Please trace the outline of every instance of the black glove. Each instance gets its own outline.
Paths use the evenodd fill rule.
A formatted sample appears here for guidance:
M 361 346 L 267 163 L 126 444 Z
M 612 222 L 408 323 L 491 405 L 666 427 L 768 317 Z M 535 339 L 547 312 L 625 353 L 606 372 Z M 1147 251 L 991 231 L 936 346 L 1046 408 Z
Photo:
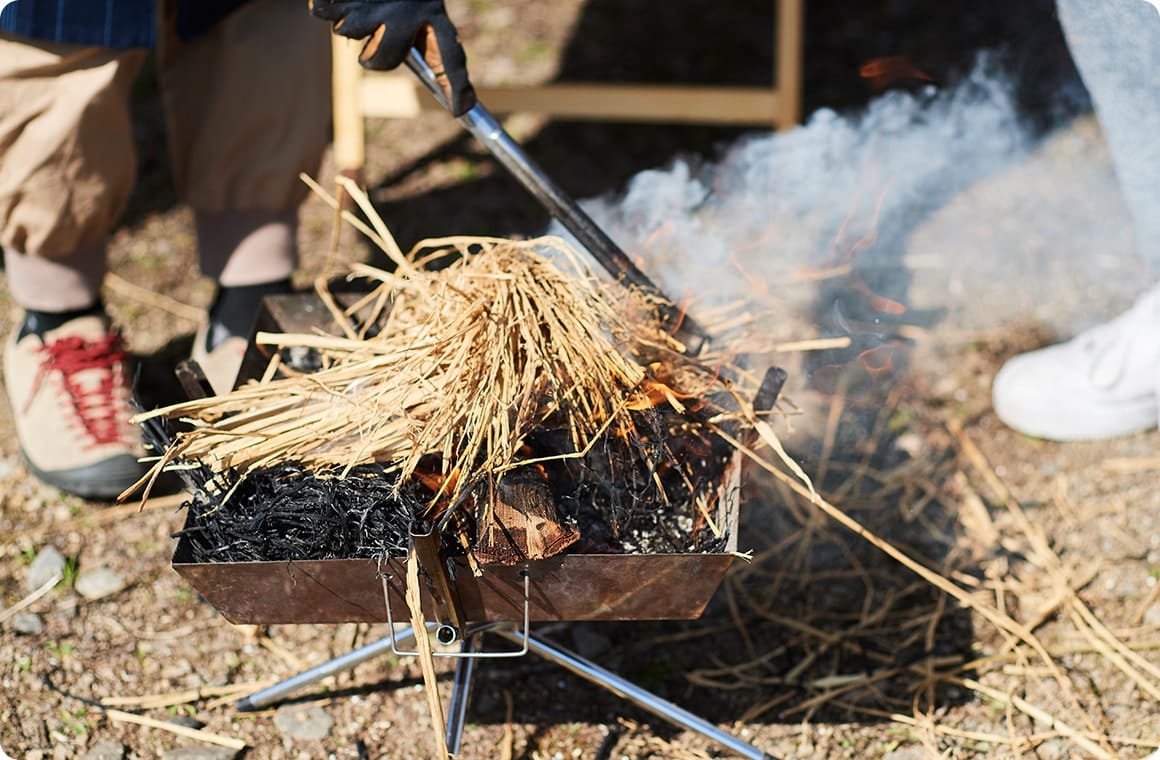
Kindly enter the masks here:
M 380 70 L 394 69 L 404 62 L 412 48 L 418 49 L 432 69 L 448 100 L 453 114 L 459 117 L 476 103 L 474 90 L 468 78 L 465 53 L 458 39 L 457 31 L 447 15 L 443 0 L 311 0 L 310 5 L 313 15 L 332 22 L 336 33 L 352 39 L 368 38 L 358 59 L 365 68 Z

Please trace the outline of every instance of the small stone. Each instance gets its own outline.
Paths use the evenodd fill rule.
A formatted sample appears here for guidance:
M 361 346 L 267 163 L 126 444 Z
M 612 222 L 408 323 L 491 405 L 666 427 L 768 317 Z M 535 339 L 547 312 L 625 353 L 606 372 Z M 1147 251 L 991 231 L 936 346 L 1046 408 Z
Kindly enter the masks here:
M 205 727 L 205 723 L 195 717 L 188 715 L 178 715 L 171 718 L 168 722 L 183 727 L 198 730 Z
M 924 748 L 916 746 L 909 746 L 892 750 L 883 756 L 883 760 L 923 760 L 926 756 Z
M 121 575 L 109 568 L 102 566 L 79 574 L 76 580 L 75 589 L 81 596 L 89 600 L 101 599 L 126 589 L 127 583 Z
M 597 657 L 607 651 L 611 645 L 610 638 L 594 630 L 591 626 L 581 625 L 575 625 L 572 630 L 573 644 L 578 654 L 589 659 Z
M 16 614 L 11 620 L 9 624 L 12 630 L 16 633 L 22 635 L 38 635 L 44 632 L 45 627 L 45 623 L 42 617 L 38 614 L 27 612 L 22 612 Z
M 1153 626 L 1160 626 L 1160 604 L 1153 604 L 1148 608 L 1143 617 L 1143 621 L 1146 625 Z
M 66 563 L 66 559 L 55 547 L 47 546 L 40 551 L 27 569 L 26 578 L 26 589 L 30 592 L 34 592 L 49 582 L 54 577 L 63 576 Z
M 239 751 L 223 747 L 192 746 L 176 748 L 164 751 L 161 756 L 162 760 L 232 760 L 239 756 Z
M 284 734 L 294 739 L 307 740 L 322 740 L 328 735 L 333 725 L 333 720 L 325 710 L 318 706 L 301 707 L 297 706 L 285 706 L 277 710 L 274 719 L 275 726 Z
M 921 454 L 923 450 L 925 442 L 922 436 L 912 431 L 908 431 L 898 436 L 894 443 L 895 447 L 912 458 L 918 458 Z
M 1035 756 L 1050 760 L 1060 760 L 1071 756 L 1072 747 L 1068 742 L 1057 739 L 1042 742 L 1036 749 Z
M 98 743 L 88 750 L 83 756 L 83 760 L 121 760 L 125 757 L 126 747 L 119 742 L 111 740 L 106 740 Z

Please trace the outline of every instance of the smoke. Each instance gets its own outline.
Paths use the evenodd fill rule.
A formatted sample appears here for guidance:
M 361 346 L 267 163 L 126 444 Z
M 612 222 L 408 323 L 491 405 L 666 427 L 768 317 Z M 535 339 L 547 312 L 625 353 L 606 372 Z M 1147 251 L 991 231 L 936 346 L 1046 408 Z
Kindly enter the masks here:
M 983 329 L 1026 316 L 1054 321 L 1062 332 L 1092 319 L 1139 285 L 1140 267 L 1132 251 L 1131 229 L 1095 124 L 1068 125 L 1042 139 L 1025 126 L 1014 101 L 1011 81 L 984 55 L 971 73 L 954 87 L 887 93 L 853 116 L 822 109 L 791 131 L 750 136 L 725 149 L 717 159 L 685 158 L 634 177 L 619 198 L 587 201 L 584 207 L 668 294 L 703 310 L 741 299 L 782 310 L 782 318 L 759 327 L 791 339 L 813 330 L 835 335 L 855 324 L 885 332 L 900 323 L 920 324 L 924 329 Z

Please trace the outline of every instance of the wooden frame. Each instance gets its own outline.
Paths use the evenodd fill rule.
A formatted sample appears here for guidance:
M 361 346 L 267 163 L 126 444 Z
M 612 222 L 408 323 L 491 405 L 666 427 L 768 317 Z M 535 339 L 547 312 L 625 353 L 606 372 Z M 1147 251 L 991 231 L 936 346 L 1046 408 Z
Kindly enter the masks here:
M 688 123 L 766 126 L 787 129 L 797 125 L 801 116 L 803 0 L 775 0 L 776 8 L 774 87 L 770 88 L 750 87 L 680 86 L 653 84 L 588 84 L 558 83 L 521 87 L 477 87 L 479 101 L 495 114 L 526 112 L 562 118 L 655 123 Z M 417 80 L 405 71 L 381 73 L 363 71 L 356 60 L 361 43 L 335 37 L 333 50 L 334 104 L 334 149 L 337 168 L 344 173 L 357 176 L 365 163 L 364 118 L 413 118 L 424 111 L 441 109 Z

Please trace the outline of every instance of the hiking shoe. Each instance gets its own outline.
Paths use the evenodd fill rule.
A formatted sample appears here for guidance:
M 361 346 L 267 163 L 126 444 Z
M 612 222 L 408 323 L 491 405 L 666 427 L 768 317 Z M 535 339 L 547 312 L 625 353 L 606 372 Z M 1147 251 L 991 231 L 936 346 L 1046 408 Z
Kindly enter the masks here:
M 1005 424 L 1026 435 L 1058 441 L 1073 441 L 1106 439 L 1156 428 L 1160 417 L 1160 285 L 1141 296 L 1127 312 L 1064 343 L 1014 357 L 1003 366 L 993 381 L 992 396 L 994 411 Z
M 14 332 L 4 350 L 4 377 L 20 446 L 29 470 L 42 482 L 85 498 L 113 500 L 145 474 L 147 467 L 138 460 L 144 453 L 139 429 L 129 421 L 133 411 L 127 379 L 127 357 L 119 333 L 110 330 L 107 318 L 100 314 L 75 318 L 42 334 Z
M 195 334 L 191 357 L 200 367 L 216 394 L 220 395 L 231 391 L 235 386 L 248 343 L 246 339 L 238 336 L 231 336 L 224 339 L 211 350 L 207 349 L 207 334 L 209 327 L 205 321 Z

